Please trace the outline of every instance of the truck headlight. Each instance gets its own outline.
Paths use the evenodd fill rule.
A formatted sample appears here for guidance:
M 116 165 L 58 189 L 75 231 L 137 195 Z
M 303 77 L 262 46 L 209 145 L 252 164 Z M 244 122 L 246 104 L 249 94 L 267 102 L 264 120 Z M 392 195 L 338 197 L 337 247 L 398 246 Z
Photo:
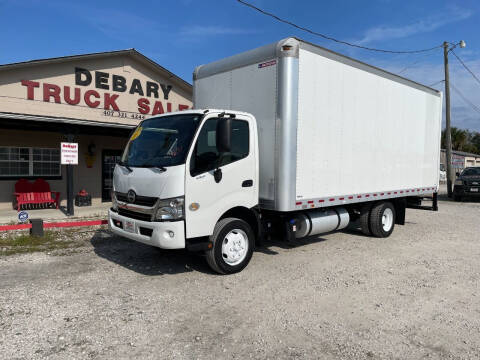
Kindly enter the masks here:
M 184 197 L 178 197 L 176 198 L 167 199 L 163 200 L 160 200 L 156 214 L 155 219 L 158 220 L 176 220 L 183 219 L 184 215 Z
M 459 179 L 457 179 L 456 181 L 455 179 L 454 185 L 463 185 L 463 181 Z
M 118 205 L 115 193 L 112 189 L 111 194 L 112 204 L 112 208 L 114 211 L 118 211 Z

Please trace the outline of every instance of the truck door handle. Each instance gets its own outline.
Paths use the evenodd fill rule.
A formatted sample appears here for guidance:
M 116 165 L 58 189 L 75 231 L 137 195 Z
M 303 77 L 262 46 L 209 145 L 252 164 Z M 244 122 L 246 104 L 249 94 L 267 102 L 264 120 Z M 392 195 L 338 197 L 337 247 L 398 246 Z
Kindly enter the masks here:
M 242 187 L 252 187 L 253 185 L 253 180 L 244 180 L 242 183 Z

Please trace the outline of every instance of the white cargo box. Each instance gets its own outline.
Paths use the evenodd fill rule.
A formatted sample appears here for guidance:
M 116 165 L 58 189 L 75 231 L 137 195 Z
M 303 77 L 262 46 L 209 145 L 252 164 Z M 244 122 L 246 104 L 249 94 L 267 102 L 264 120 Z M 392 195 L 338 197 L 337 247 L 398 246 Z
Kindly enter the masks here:
M 439 179 L 440 145 L 442 106 L 441 92 L 361 62 L 295 38 L 288 38 L 281 41 L 209 64 L 196 67 L 194 75 L 194 108 L 218 108 L 252 113 L 257 119 L 259 131 L 260 173 L 260 205 L 264 208 L 281 211 L 328 206 L 412 195 L 428 194 L 437 191 Z

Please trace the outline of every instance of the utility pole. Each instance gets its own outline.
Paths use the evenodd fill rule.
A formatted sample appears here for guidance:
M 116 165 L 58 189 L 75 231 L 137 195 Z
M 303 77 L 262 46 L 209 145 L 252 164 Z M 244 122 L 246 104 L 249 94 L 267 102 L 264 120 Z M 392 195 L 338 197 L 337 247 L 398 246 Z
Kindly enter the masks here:
M 449 75 L 448 54 L 449 48 L 449 44 L 445 41 L 443 45 L 444 49 L 444 60 L 445 82 L 445 90 L 446 112 L 446 126 L 445 130 L 446 144 L 446 169 L 447 185 L 447 189 L 448 197 L 452 197 L 452 157 L 451 130 L 450 107 L 450 98 Z
M 445 130 L 446 142 L 446 165 L 447 187 L 448 197 L 452 197 L 452 179 L 453 175 L 452 168 L 452 153 L 451 130 L 451 120 L 450 97 L 449 76 L 448 53 L 449 51 L 454 49 L 456 46 L 460 46 L 461 49 L 466 47 L 466 42 L 462 40 L 456 44 L 452 44 L 445 41 L 443 44 L 444 50 L 444 60 L 445 82 L 445 90 L 446 112 L 446 126 Z M 449 49 L 449 44 L 451 46 Z

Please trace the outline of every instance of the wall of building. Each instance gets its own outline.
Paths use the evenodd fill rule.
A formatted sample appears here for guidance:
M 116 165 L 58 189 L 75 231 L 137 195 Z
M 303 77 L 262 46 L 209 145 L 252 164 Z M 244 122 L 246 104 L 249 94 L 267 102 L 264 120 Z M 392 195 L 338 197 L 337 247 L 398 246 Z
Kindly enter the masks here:
M 45 117 L 63 122 L 82 123 L 90 128 L 89 134 L 102 125 L 102 134 L 106 133 L 104 128 L 126 125 L 135 126 L 142 120 L 153 115 L 192 108 L 192 86 L 134 51 L 117 52 L 51 59 L 26 63 L 0 66 L 0 147 L 21 147 L 60 148 L 60 143 L 66 141 L 65 137 L 61 132 L 47 131 L 28 130 L 28 121 L 33 117 L 38 121 Z M 122 150 L 127 142 L 127 135 L 123 137 L 92 135 L 79 135 L 73 140 L 79 144 L 79 164 L 74 166 L 74 194 L 83 189 L 91 194 L 93 203 L 102 202 L 102 150 Z M 0 208 L 12 208 L 15 181 L 0 177 Z M 61 191 L 62 205 L 66 204 L 66 166 L 62 166 L 62 179 L 46 179 L 49 183 L 52 191 Z M 87 164 L 88 145 L 95 144 L 94 164 L 89 168 Z M 2 128 L 2 120 L 9 125 Z M 128 135 L 128 126 L 124 133 Z M 115 134 L 123 134 L 120 130 Z
M 145 117 L 165 112 L 183 110 L 192 106 L 192 91 L 191 86 L 150 66 L 129 55 L 89 59 L 79 58 L 75 60 L 67 60 L 60 62 L 31 65 L 8 69 L 0 68 L 0 112 L 78 119 L 108 123 L 117 123 L 135 125 Z M 123 90 L 113 84 L 115 79 L 121 79 L 124 83 Z M 148 86 L 155 87 L 157 91 L 149 91 Z M 90 82 L 86 85 L 87 73 L 90 77 Z M 86 70 L 82 72 L 77 69 Z
M 123 150 L 128 138 L 108 136 L 88 135 L 78 135 L 75 140 L 79 145 L 79 164 L 74 166 L 74 194 L 84 189 L 92 195 L 92 203 L 100 203 L 102 199 L 102 150 Z M 60 142 L 65 141 L 64 137 L 61 133 L 2 129 L 0 133 L 0 146 L 31 147 L 60 148 Z M 4 180 L 0 179 L 0 209 L 11 209 L 14 198 L 14 186 L 17 180 Z M 62 179 L 58 180 L 52 180 L 46 179 L 50 186 L 52 191 L 61 191 L 62 205 L 66 205 L 66 166 L 62 164 Z M 96 149 L 93 164 L 91 168 L 87 168 L 87 150 L 90 143 L 95 144 Z

